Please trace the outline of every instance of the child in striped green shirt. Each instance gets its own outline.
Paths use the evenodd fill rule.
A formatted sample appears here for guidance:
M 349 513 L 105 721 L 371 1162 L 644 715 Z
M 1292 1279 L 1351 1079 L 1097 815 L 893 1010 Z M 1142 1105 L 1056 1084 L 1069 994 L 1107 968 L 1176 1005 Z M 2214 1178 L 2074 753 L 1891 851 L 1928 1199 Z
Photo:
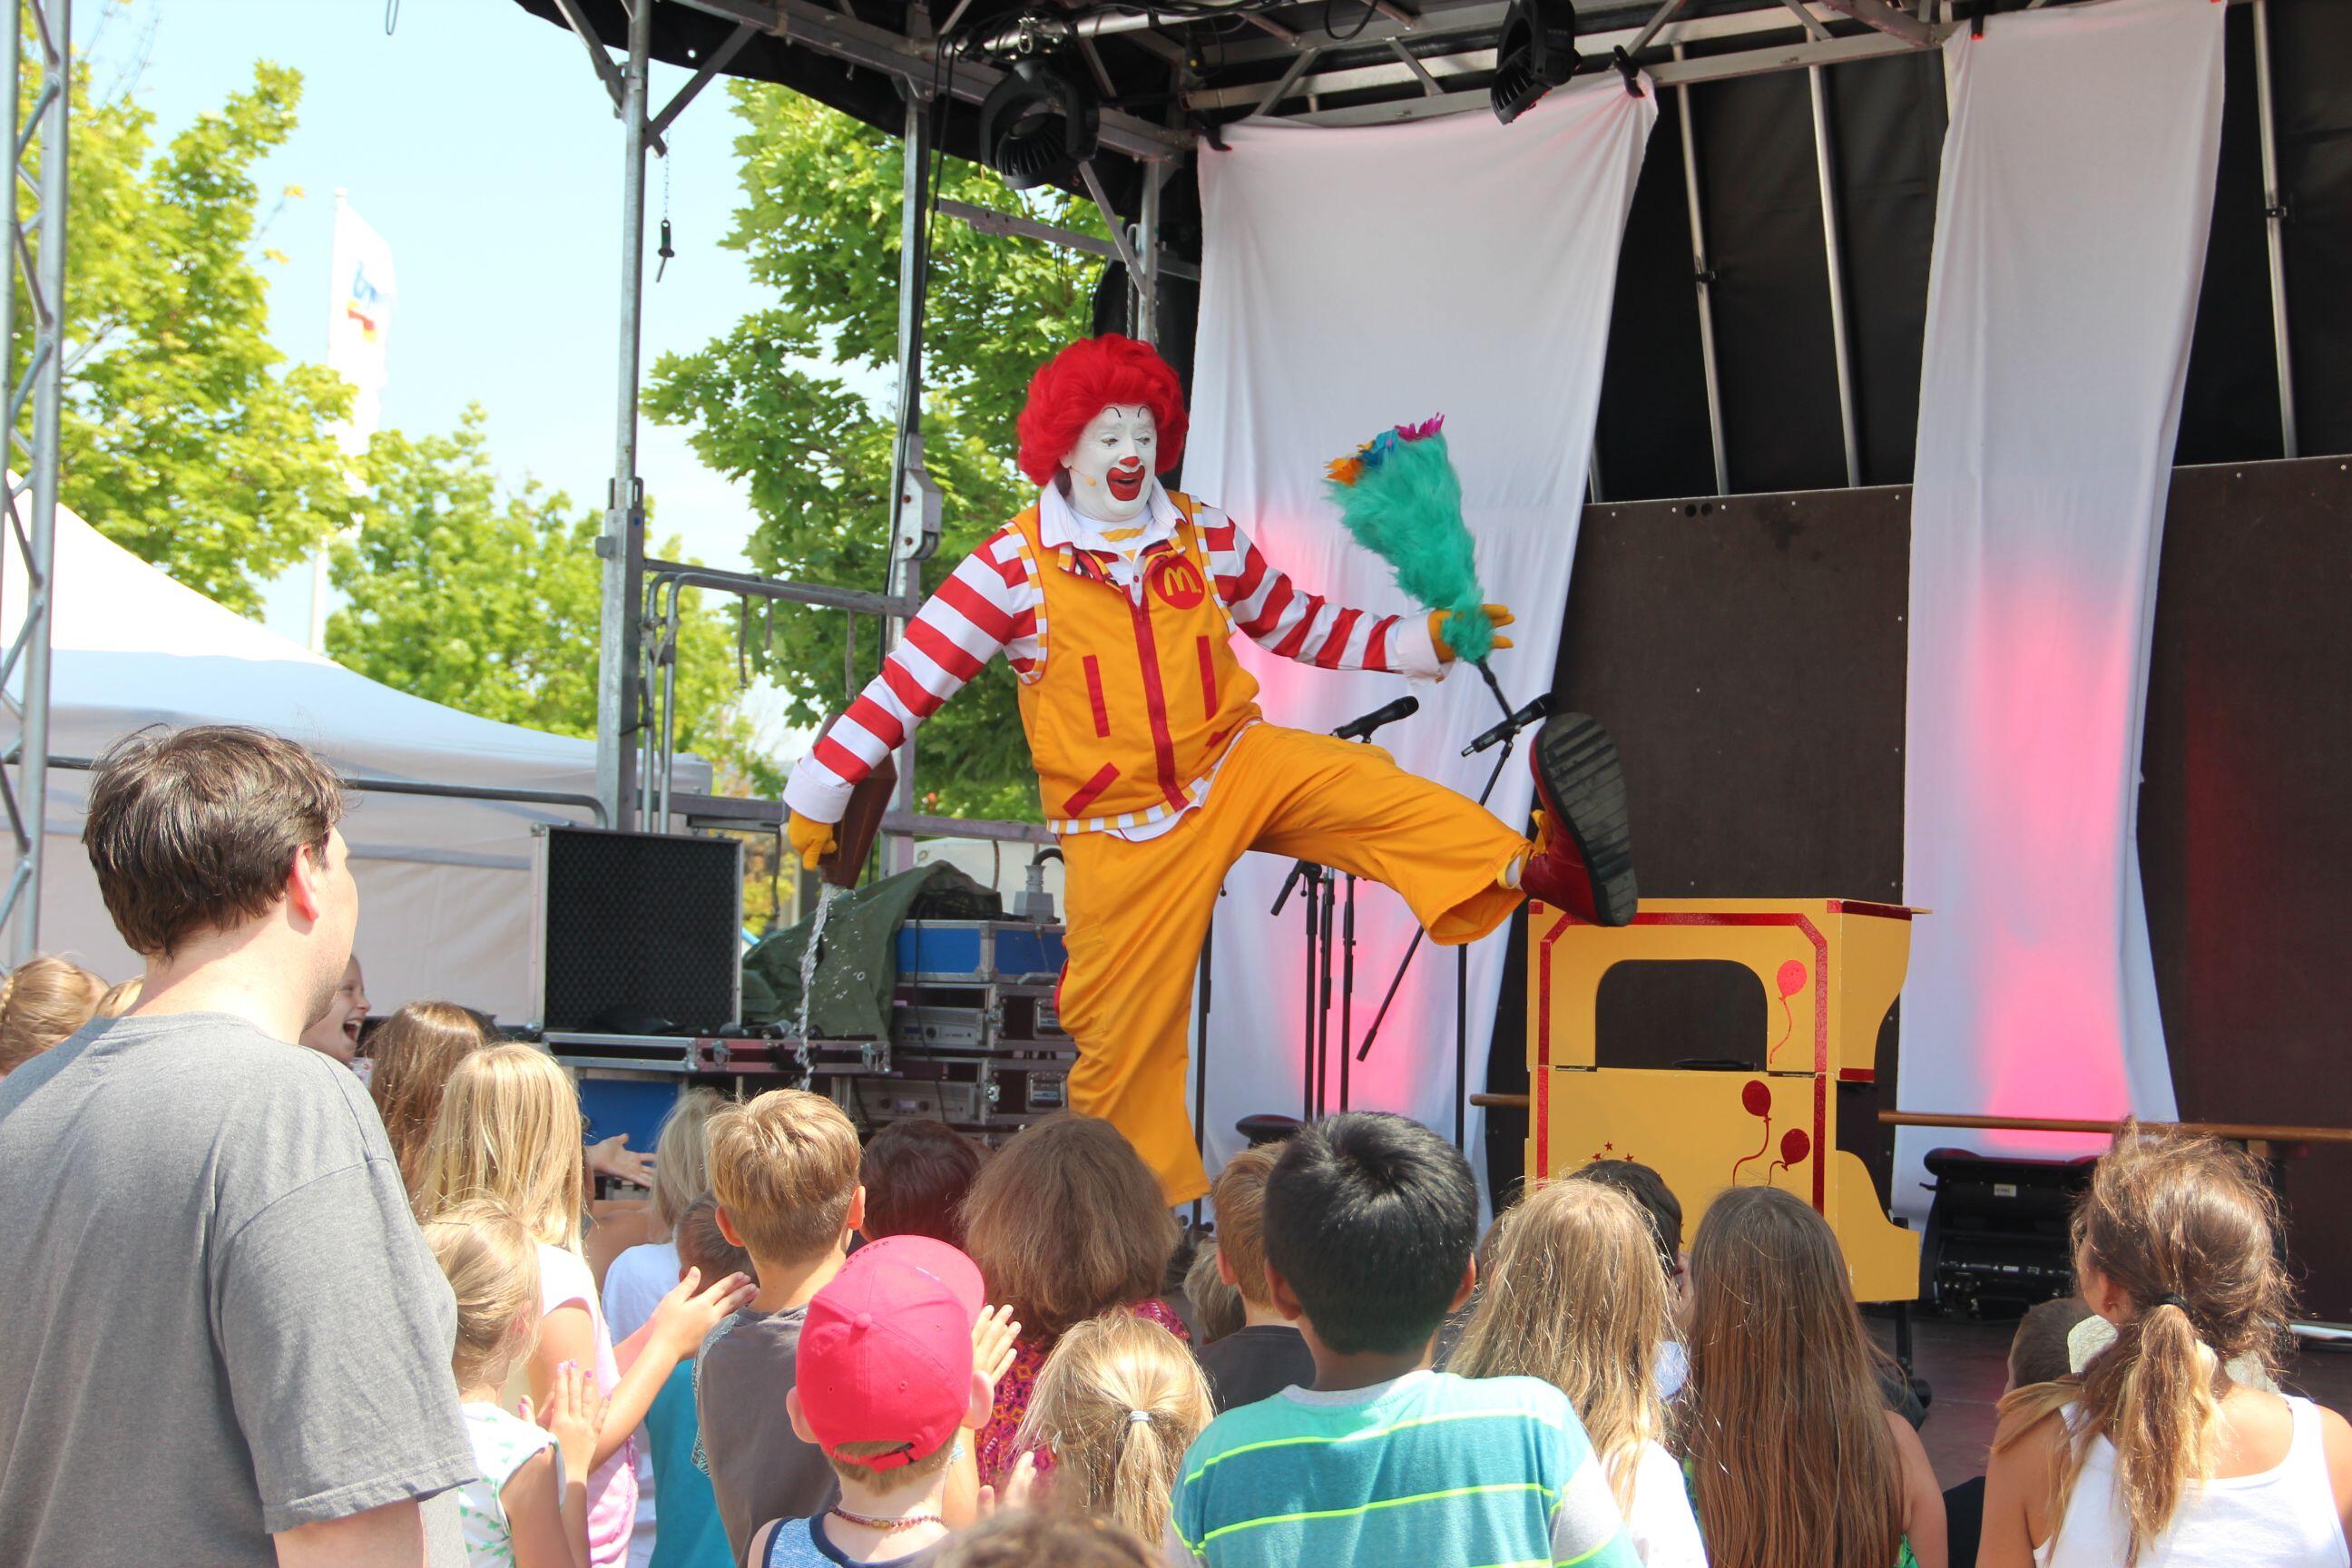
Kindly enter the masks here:
M 1232 1568 L 1636 1568 L 1638 1561 L 1606 1479 L 1568 1399 L 1549 1384 L 1529 1378 L 1468 1379 L 1428 1370 L 1437 1329 L 1473 1288 L 1477 1194 L 1465 1160 L 1434 1133 L 1401 1117 L 1355 1112 L 1308 1126 L 1290 1142 L 1267 1181 L 1264 1223 L 1267 1280 L 1276 1305 L 1297 1322 L 1316 1360 L 1316 1384 L 1226 1413 L 1196 1439 L 1181 1464 L 1165 1552 L 1170 1564 Z

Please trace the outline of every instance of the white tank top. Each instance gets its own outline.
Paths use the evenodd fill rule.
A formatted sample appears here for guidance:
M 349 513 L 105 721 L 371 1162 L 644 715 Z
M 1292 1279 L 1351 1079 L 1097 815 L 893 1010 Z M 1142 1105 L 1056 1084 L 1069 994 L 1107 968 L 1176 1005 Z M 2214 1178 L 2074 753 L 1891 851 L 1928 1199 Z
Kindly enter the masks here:
M 2307 1400 L 2287 1395 L 2294 1421 L 2291 1447 L 2280 1465 L 2262 1473 L 2211 1480 L 2187 1492 L 2170 1524 L 2139 1556 L 2140 1568 L 2346 1568 L 2352 1563 L 2326 1466 L 2320 1411 Z M 2038 1568 L 2111 1568 L 2123 1563 L 2129 1525 L 2115 1492 L 2115 1448 L 2105 1437 L 2093 1440 L 2059 1532 L 2033 1553 Z

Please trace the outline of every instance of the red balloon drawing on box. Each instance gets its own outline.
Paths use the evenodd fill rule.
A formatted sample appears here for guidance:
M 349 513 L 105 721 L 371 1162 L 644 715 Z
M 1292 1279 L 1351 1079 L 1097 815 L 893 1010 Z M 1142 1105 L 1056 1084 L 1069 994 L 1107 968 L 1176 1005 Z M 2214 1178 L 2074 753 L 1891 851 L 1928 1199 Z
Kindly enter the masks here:
M 1764 1121 L 1763 1139 L 1758 1151 L 1735 1162 L 1730 1177 L 1731 1184 L 1738 1184 L 1741 1167 L 1754 1160 L 1763 1158 L 1771 1146 L 1771 1097 L 1769 1084 L 1761 1079 L 1753 1079 L 1742 1085 L 1741 1100 L 1744 1110 Z
M 1773 1171 L 1793 1168 L 1806 1161 L 1812 1150 L 1811 1142 L 1808 1133 L 1801 1128 L 1790 1128 L 1783 1133 L 1780 1146 L 1780 1159 L 1767 1170 L 1768 1183 Z
M 1777 1055 L 1778 1050 L 1793 1036 L 1793 1012 L 1790 1000 L 1804 990 L 1810 980 L 1810 972 L 1802 962 L 1792 959 L 1784 962 L 1779 968 L 1776 978 L 1779 1003 L 1784 1011 L 1784 1027 L 1781 1035 L 1768 1050 L 1768 1067 Z

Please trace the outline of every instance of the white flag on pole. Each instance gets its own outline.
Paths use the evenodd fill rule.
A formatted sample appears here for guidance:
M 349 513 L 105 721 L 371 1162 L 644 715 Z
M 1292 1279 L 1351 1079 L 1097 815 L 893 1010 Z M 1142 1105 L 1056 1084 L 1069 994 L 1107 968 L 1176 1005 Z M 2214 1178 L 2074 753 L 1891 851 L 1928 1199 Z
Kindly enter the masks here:
M 363 454 L 381 422 L 381 392 L 388 378 L 387 342 L 397 293 L 392 255 L 384 239 L 351 207 L 342 190 L 337 189 L 331 252 L 326 363 L 356 388 L 350 416 L 330 428 L 347 460 Z M 330 596 L 327 545 L 323 541 L 312 551 L 309 644 L 313 652 L 323 652 Z M 351 483 L 361 483 L 354 471 Z
M 338 424 L 335 436 L 347 456 L 362 452 L 380 423 L 382 390 L 387 380 L 386 344 L 396 297 L 393 258 L 387 243 L 337 192 L 332 252 L 327 364 L 357 388 L 350 420 Z

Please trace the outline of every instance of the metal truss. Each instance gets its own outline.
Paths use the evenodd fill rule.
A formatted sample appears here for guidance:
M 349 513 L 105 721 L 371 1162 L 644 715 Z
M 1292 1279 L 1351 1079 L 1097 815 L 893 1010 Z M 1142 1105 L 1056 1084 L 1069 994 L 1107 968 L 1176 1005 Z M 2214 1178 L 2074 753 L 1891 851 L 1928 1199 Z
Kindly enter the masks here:
M 47 784 L 55 519 L 58 492 L 68 199 L 68 157 L 71 70 L 70 0 L 10 0 L 5 46 L 8 142 L 13 170 L 6 216 L 13 287 L 0 288 L 0 348 L 6 384 L 8 527 L 0 546 L 0 569 L 24 572 L 23 619 L 0 659 L 0 702 L 17 729 L 14 742 L 0 758 L 0 797 L 16 853 L 15 870 L 0 900 L 0 926 L 7 930 L 7 963 L 12 968 L 37 952 Z M 17 321 L 19 289 L 30 321 Z M 26 351 L 18 353 L 19 329 L 28 329 Z M 22 425 L 29 405 L 32 426 L 28 438 Z

